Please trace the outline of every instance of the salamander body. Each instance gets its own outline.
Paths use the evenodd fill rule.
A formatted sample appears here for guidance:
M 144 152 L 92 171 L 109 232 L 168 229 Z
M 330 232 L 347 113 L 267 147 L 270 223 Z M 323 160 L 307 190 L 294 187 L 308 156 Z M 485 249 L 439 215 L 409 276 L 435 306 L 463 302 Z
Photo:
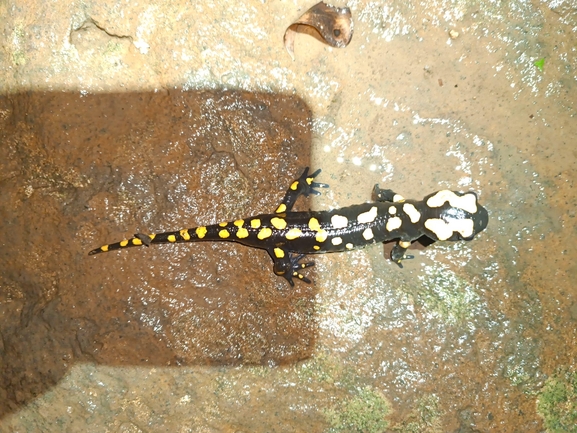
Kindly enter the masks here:
M 320 194 L 316 188 L 327 188 L 328 185 L 313 181 L 321 170 L 309 174 L 307 167 L 301 176 L 291 183 L 282 201 L 274 213 L 257 215 L 232 221 L 169 232 L 153 234 L 137 234 L 132 238 L 99 247 L 89 252 L 90 255 L 142 245 L 149 246 L 153 244 L 207 241 L 233 241 L 248 246 L 267 250 L 272 258 L 274 272 L 294 285 L 293 278 L 309 283 L 309 279 L 301 273 L 302 269 L 313 266 L 314 262 L 300 262 L 305 255 L 312 254 L 348 251 L 376 243 L 398 240 L 391 253 L 391 259 L 401 267 L 403 259 L 414 258 L 405 254 L 411 243 L 422 236 L 426 236 L 435 241 L 469 241 L 485 229 L 488 223 L 488 213 L 478 202 L 475 192 L 462 193 L 446 190 L 438 191 L 427 196 L 422 200 L 407 200 L 390 190 L 382 189 L 375 185 L 373 191 L 374 201 L 327 211 L 292 212 L 292 208 L 300 195 Z

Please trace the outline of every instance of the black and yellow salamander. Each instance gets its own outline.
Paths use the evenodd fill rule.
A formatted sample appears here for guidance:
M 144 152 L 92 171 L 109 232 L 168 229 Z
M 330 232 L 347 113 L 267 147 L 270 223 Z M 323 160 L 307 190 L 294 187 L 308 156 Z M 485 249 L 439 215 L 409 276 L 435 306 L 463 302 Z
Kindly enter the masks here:
M 290 185 L 281 203 L 273 214 L 263 214 L 228 222 L 156 234 L 137 234 L 132 238 L 91 250 L 89 255 L 136 246 L 166 243 L 209 241 L 233 241 L 249 246 L 267 250 L 273 261 L 275 274 L 284 277 L 292 287 L 294 278 L 310 283 L 309 279 L 301 273 L 302 269 L 313 266 L 314 262 L 299 262 L 307 254 L 324 253 L 348 251 L 376 243 L 398 240 L 391 253 L 391 259 L 401 267 L 403 259 L 414 258 L 405 254 L 412 241 L 424 235 L 435 241 L 448 241 L 471 240 L 488 225 L 488 214 L 486 209 L 479 205 L 475 192 L 462 193 L 443 190 L 430 194 L 420 201 L 407 200 L 390 190 L 382 189 L 376 184 L 373 191 L 375 201 L 328 211 L 293 212 L 292 208 L 300 195 L 321 194 L 314 188 L 328 188 L 327 184 L 314 182 L 321 169 L 309 174 L 308 166 L 301 176 Z

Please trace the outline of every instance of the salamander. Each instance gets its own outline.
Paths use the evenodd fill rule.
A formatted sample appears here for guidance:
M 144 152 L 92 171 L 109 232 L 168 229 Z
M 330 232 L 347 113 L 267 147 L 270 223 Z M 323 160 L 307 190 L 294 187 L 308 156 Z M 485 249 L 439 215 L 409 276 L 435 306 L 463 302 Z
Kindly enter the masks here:
M 293 278 L 308 283 L 312 281 L 301 273 L 303 269 L 313 266 L 314 261 L 300 262 L 305 255 L 348 251 L 377 243 L 398 240 L 391 252 L 391 260 L 402 268 L 402 260 L 415 258 L 405 253 L 412 242 L 424 235 L 434 241 L 470 241 L 488 225 L 488 211 L 480 205 L 474 192 L 459 192 L 443 190 L 428 195 L 421 200 L 408 200 L 388 189 L 382 189 L 376 184 L 373 190 L 374 201 L 327 211 L 292 211 L 294 205 L 299 196 L 320 195 L 319 188 L 328 188 L 327 184 L 316 182 L 320 169 L 310 174 L 308 166 L 299 178 L 292 182 L 279 206 L 274 213 L 256 215 L 232 221 L 169 232 L 150 234 L 137 233 L 132 238 L 99 247 L 89 252 L 90 255 L 137 246 L 156 244 L 207 241 L 230 241 L 266 250 L 273 260 L 273 270 L 276 275 L 284 277 L 290 285 L 294 286 Z

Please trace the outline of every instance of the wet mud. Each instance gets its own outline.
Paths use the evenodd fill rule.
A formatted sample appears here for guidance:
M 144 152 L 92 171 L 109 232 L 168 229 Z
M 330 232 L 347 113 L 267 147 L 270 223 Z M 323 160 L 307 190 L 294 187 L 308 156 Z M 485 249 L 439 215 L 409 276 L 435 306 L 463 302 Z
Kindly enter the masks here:
M 295 38 L 296 61 L 292 61 L 283 47 L 283 32 L 315 2 L 208 1 L 163 4 L 91 2 L 45 3 L 0 2 L 0 29 L 5 42 L 0 57 L 0 431 L 367 432 L 575 432 L 577 356 L 577 254 L 576 233 L 577 131 L 577 14 L 571 1 L 349 1 L 355 35 L 347 47 L 334 49 L 305 34 Z M 441 189 L 476 191 L 491 217 L 487 229 L 471 242 L 415 245 L 402 271 L 387 259 L 392 243 L 344 253 L 314 256 L 316 267 L 306 270 L 314 285 L 295 284 L 294 289 L 272 273 L 272 262 L 265 252 L 229 243 L 155 246 L 87 257 L 89 250 L 137 233 L 180 229 L 274 210 L 291 180 L 306 166 L 323 169 L 319 180 L 331 186 L 312 202 L 299 201 L 300 208 L 329 209 L 367 201 L 375 183 L 413 199 Z
M 272 262 L 265 251 L 252 250 L 233 243 L 173 245 L 136 249 L 88 257 L 89 249 L 142 231 L 157 232 L 219 222 L 257 213 L 273 212 L 289 184 L 310 161 L 310 110 L 301 99 L 288 96 L 229 91 L 102 94 L 89 96 L 78 93 L 27 93 L 2 97 L 1 216 L 1 336 L 0 417 L 14 411 L 58 382 L 75 363 L 88 362 L 112 366 L 273 365 L 292 363 L 311 356 L 315 341 L 314 286 L 301 285 L 289 292 L 286 282 L 272 274 Z M 306 199 L 296 205 L 307 207 Z

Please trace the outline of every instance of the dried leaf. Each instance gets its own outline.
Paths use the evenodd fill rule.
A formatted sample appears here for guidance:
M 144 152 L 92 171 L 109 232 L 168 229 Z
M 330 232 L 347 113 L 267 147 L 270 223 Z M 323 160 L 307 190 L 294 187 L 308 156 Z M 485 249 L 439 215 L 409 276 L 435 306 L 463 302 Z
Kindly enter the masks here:
M 323 41 L 333 47 L 345 47 L 350 43 L 353 33 L 353 26 L 351 12 L 348 7 L 339 8 L 320 2 L 312 7 L 296 21 L 287 28 L 284 37 L 284 41 L 285 47 L 293 60 L 295 60 L 294 53 L 294 40 L 297 33 L 307 33 Z

